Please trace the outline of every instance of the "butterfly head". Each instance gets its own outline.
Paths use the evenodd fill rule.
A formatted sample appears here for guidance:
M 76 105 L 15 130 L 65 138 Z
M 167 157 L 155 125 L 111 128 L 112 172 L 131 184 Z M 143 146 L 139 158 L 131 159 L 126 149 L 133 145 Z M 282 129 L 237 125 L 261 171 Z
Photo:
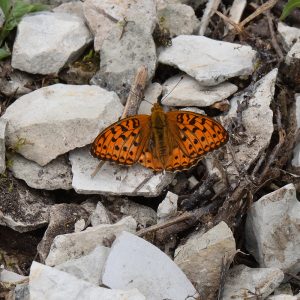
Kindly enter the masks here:
M 152 108 L 151 111 L 152 113 L 162 111 L 163 110 L 160 104 L 158 103 L 154 103 Z

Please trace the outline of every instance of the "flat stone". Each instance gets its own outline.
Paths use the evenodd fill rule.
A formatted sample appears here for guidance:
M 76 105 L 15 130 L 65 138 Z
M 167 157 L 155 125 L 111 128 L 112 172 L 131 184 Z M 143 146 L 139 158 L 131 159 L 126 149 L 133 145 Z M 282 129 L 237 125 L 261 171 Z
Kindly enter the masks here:
M 0 174 L 4 173 L 6 169 L 6 163 L 5 156 L 6 152 L 5 145 L 5 139 L 7 123 L 7 120 L 0 118 Z
M 57 269 L 68 273 L 78 278 L 89 282 L 97 286 L 102 285 L 102 271 L 105 262 L 109 253 L 109 248 L 102 246 L 98 246 L 90 253 L 77 259 L 73 259 L 65 262 L 54 267 Z
M 0 270 L 0 279 L 1 283 L 16 284 L 23 281 L 27 279 L 28 277 L 21 275 L 18 274 L 14 272 L 4 269 L 2 270 Z
M 226 281 L 224 286 L 223 297 L 222 299 L 226 300 L 230 300 L 234 299 L 239 300 L 243 300 L 251 297 L 255 294 L 259 298 L 264 299 L 273 292 L 275 288 L 279 286 L 282 281 L 284 277 L 284 273 L 280 269 L 276 268 L 250 268 L 244 265 L 238 265 L 230 269 L 226 278 Z
M 92 37 L 82 18 L 77 16 L 65 13 L 43 12 L 32 14 L 23 17 L 18 26 L 17 35 L 14 44 L 12 55 L 12 67 L 33 74 L 57 74 L 66 64 L 75 60 L 84 50 L 92 40 Z
M 111 224 L 111 221 L 107 211 L 103 204 L 99 201 L 95 209 L 91 215 L 91 224 L 92 226 L 96 226 L 102 224 Z
M 50 250 L 50 248 L 54 238 L 58 235 L 66 234 L 67 233 L 72 233 L 74 230 L 75 224 L 78 220 L 83 219 L 87 221 L 90 215 L 86 211 L 82 206 L 75 204 L 71 204 L 63 203 L 61 204 L 57 204 L 52 206 L 50 210 L 49 224 L 40 243 L 38 244 L 37 248 L 39 256 L 42 262 L 44 262 Z
M 203 234 L 199 232 L 197 232 L 188 239 L 185 244 L 178 247 L 175 251 L 175 262 L 183 271 L 191 281 L 200 294 L 200 298 L 210 300 L 216 299 L 216 292 L 218 291 L 220 282 L 220 275 L 222 264 L 222 260 L 226 254 L 227 260 L 232 260 L 236 252 L 235 240 L 232 232 L 225 222 L 222 222 Z
M 254 68 L 256 53 L 251 47 L 237 44 L 219 41 L 202 36 L 182 35 L 172 39 L 172 46 L 167 48 L 161 49 L 158 60 L 161 63 L 173 66 L 178 68 L 197 80 L 201 85 L 208 86 L 214 86 L 230 78 L 243 75 L 250 75 L 254 70 Z
M 126 1 L 108 0 L 97 1 L 95 0 L 88 0 L 83 3 L 84 13 L 86 19 L 95 37 L 94 44 L 95 51 L 101 50 L 103 43 L 113 32 L 117 35 L 119 39 L 123 38 L 124 31 L 127 30 L 127 24 L 131 22 L 145 31 L 152 34 L 156 21 L 156 4 L 154 0 L 141 0 L 137 1 L 125 0 Z
M 190 298 L 197 299 L 197 292 L 184 274 L 169 257 L 157 248 L 145 240 L 127 232 L 123 232 L 115 241 L 113 244 L 104 268 L 102 280 L 105 285 L 111 288 L 124 289 L 126 290 L 134 288 L 138 288 L 146 298 L 150 300 L 165 299 L 180 300 Z
M 73 179 L 72 185 L 76 192 L 82 194 L 99 194 L 122 195 L 130 195 L 135 196 L 139 195 L 144 196 L 158 196 L 167 185 L 171 182 L 174 177 L 174 173 L 159 173 L 154 175 L 152 170 L 145 168 L 138 164 L 129 167 L 116 164 L 112 162 L 105 162 L 97 174 L 92 179 L 91 175 L 99 164 L 99 160 L 91 156 L 89 149 L 90 147 L 86 148 L 77 149 L 70 152 L 70 160 L 72 165 Z
M 43 299 L 52 300 L 80 300 L 84 299 L 95 300 L 129 300 L 147 300 L 137 289 L 126 291 L 116 290 L 112 290 L 96 286 L 86 281 L 77 278 L 65 272 L 46 266 L 34 261 L 32 264 L 30 271 L 30 300 L 39 300 Z
M 285 48 L 285 50 L 289 50 L 297 40 L 300 40 L 300 29 L 296 27 L 293 27 L 289 26 L 282 22 L 279 22 L 278 25 L 277 29 L 279 34 L 281 37 L 284 43 L 283 44 Z
M 18 154 L 14 154 L 10 160 L 9 170 L 10 169 L 14 177 L 24 180 L 28 186 L 37 189 L 53 190 L 60 189 L 68 190 L 72 188 L 72 176 L 71 167 L 65 157 L 61 156 L 55 159 L 43 167 L 36 163 L 27 159 L 22 156 Z
M 300 60 L 300 38 L 291 48 L 289 52 L 288 52 L 285 60 L 286 64 L 290 65 L 291 64 L 296 61 Z
M 126 24 L 126 29 L 121 39 L 118 35 L 113 32 L 104 40 L 100 53 L 101 60 L 100 65 L 100 69 L 96 75 L 92 78 L 91 83 L 104 87 L 117 93 L 121 99 L 122 103 L 125 103 L 132 84 L 137 72 L 138 68 L 143 65 L 147 67 L 148 73 L 148 81 L 152 78 L 155 72 L 157 59 L 156 54 L 156 48 L 152 35 L 148 30 L 146 31 L 134 22 L 130 22 Z
M 198 20 L 192 7 L 184 4 L 179 3 L 177 4 L 168 4 L 158 10 L 157 15 L 158 13 L 158 19 L 162 27 L 168 29 L 171 37 L 182 35 L 190 35 L 197 32 L 199 28 L 200 23 Z
M 83 19 L 85 18 L 83 10 L 83 3 L 80 1 L 69 1 L 71 2 L 64 3 L 52 9 L 53 12 L 62 13 L 67 13 L 78 16 L 79 17 Z
M 137 225 L 135 220 L 131 217 L 127 217 L 114 224 L 104 224 L 89 228 L 84 231 L 62 235 L 56 236 L 53 242 L 48 256 L 46 260 L 46 264 L 51 266 L 59 264 L 71 259 L 78 258 L 89 253 L 93 250 L 98 246 L 105 246 L 109 243 L 124 230 L 134 233 Z
M 265 299 L 270 300 L 299 300 L 299 299 L 296 294 L 296 296 L 281 294 L 283 295 L 277 295 L 271 296 Z
M 297 143 L 294 148 L 293 153 L 293 158 L 291 162 L 292 166 L 297 168 L 300 167 L 300 143 Z
M 169 191 L 168 192 L 165 198 L 159 205 L 157 211 L 158 223 L 162 223 L 173 217 L 177 214 L 177 207 L 178 195 L 175 194 Z
M 22 141 L 23 143 L 16 150 L 26 158 L 36 162 L 43 167 L 58 156 L 78 147 L 82 147 L 92 142 L 99 133 L 99 132 L 118 119 L 122 112 L 123 108 L 117 96 L 114 92 L 109 92 L 99 87 L 85 85 L 81 86 L 73 85 L 56 84 L 39 89 L 29 94 L 22 96 L 9 106 L 2 117 L 8 121 L 7 132 L 7 141 L 8 145 L 14 148 Z
M 163 85 L 163 95 L 169 95 L 164 98 L 162 102 L 164 105 L 175 106 L 198 106 L 202 107 L 209 106 L 228 97 L 234 93 L 238 90 L 237 86 L 228 82 L 225 82 L 215 86 L 209 87 L 201 86 L 198 81 L 189 76 L 185 75 L 184 74 L 183 78 L 178 85 L 178 83 L 182 76 L 181 75 L 177 75 L 167 80 Z
M 158 83 L 154 82 L 156 83 L 150 83 L 147 87 L 144 93 L 144 101 L 143 99 L 139 107 L 138 114 L 146 114 L 150 115 L 151 114 L 151 110 L 153 106 L 153 104 L 157 102 L 158 97 L 161 95 L 162 91 L 162 86 Z
M 297 274 L 300 270 L 300 253 L 299 249 L 300 241 L 300 204 L 296 196 L 296 191 L 293 184 L 289 184 L 281 188 L 258 199 L 248 211 L 246 223 L 246 248 L 256 259 L 261 267 L 274 267 L 279 268 L 285 272 Z

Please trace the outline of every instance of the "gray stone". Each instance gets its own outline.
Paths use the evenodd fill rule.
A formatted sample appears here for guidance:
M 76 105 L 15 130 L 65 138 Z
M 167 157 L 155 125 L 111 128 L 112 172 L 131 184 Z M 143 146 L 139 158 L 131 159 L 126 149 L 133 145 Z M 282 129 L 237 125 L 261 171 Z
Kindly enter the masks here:
M 5 145 L 5 139 L 7 123 L 6 119 L 0 118 L 0 174 L 4 173 L 6 169 L 6 163 L 5 156 L 6 152 Z
M 298 140 L 297 138 L 296 144 L 293 151 L 293 158 L 291 162 L 291 165 L 296 168 L 299 168 L 300 166 L 300 139 L 299 135 L 300 131 L 300 94 L 295 94 L 295 104 L 296 112 L 295 110 L 296 118 L 296 133 L 298 136 Z
M 111 221 L 106 209 L 103 204 L 99 201 L 94 211 L 91 215 L 91 224 L 92 226 L 96 226 L 102 224 L 110 224 L 111 222 Z
M 163 94 L 165 97 L 162 101 L 163 105 L 178 106 L 198 106 L 202 107 L 209 106 L 228 97 L 234 93 L 238 90 L 237 86 L 228 82 L 225 82 L 215 86 L 209 87 L 201 86 L 198 81 L 189 76 L 185 75 L 178 85 L 181 75 L 177 75 L 167 80 L 163 85 Z
M 98 286 L 102 285 L 102 271 L 105 262 L 109 253 L 109 248 L 102 246 L 98 246 L 90 253 L 77 259 L 72 259 L 54 267 L 57 269 L 68 273 L 80 279 L 82 279 L 91 283 Z
M 242 300 L 253 297 L 254 294 L 258 299 L 264 299 L 273 292 L 275 288 L 279 286 L 282 281 L 284 277 L 284 273 L 280 269 L 276 268 L 250 268 L 244 265 L 238 265 L 230 269 L 226 278 L 223 295 L 223 300 L 232 300 L 230 299 Z
M 173 217 L 177 214 L 177 207 L 178 195 L 175 194 L 169 191 L 168 192 L 165 198 L 159 205 L 157 211 L 158 223 L 162 223 Z
M 0 270 L 0 282 L 3 283 L 9 283 L 9 284 L 13 283 L 15 284 L 26 281 L 28 277 L 21 275 L 18 274 L 14 272 L 4 269 L 2 270 Z
M 197 232 L 188 239 L 185 244 L 178 247 L 175 252 L 175 262 L 183 271 L 192 282 L 199 293 L 201 299 L 216 299 L 216 293 L 219 287 L 220 281 L 220 275 L 223 257 L 227 257 L 228 260 L 232 260 L 236 252 L 235 240 L 231 231 L 225 222 L 222 222 L 203 234 L 199 232 Z
M 89 253 L 93 250 L 98 246 L 106 246 L 112 242 L 115 238 L 117 236 L 124 230 L 130 232 L 135 233 L 136 227 L 137 225 L 135 220 L 131 217 L 127 217 L 114 224 L 104 224 L 93 227 L 87 228 L 85 231 L 56 236 L 51 246 L 50 252 L 46 260 L 46 264 L 51 266 L 59 264 L 71 259 L 78 258 Z
M 161 25 L 165 28 L 169 30 L 171 37 L 182 35 L 189 35 L 195 33 L 199 28 L 200 23 L 199 22 L 192 7 L 187 5 L 178 3 L 179 4 L 168 4 L 158 10 L 158 19 Z
M 12 66 L 17 69 L 35 74 L 56 74 L 68 63 L 74 61 L 84 50 L 92 40 L 91 35 L 83 20 L 77 16 L 65 13 L 40 12 L 23 17 L 19 24 L 16 38 L 14 44 L 12 55 Z
M 289 50 L 293 45 L 296 41 L 300 40 L 300 29 L 295 27 L 291 27 L 282 22 L 279 22 L 278 25 L 277 29 L 284 43 L 283 44 L 285 48 L 285 50 Z
M 11 158 L 9 168 L 13 174 L 16 178 L 24 180 L 27 184 L 29 186 L 36 189 L 44 189 L 48 190 L 63 189 L 68 190 L 72 188 L 72 178 L 71 167 L 66 159 L 62 156 L 55 159 L 43 167 L 32 161 L 28 160 L 22 156 L 15 153 Z
M 300 204 L 296 196 L 296 191 L 293 184 L 289 184 L 277 190 L 264 196 L 254 203 L 248 211 L 246 226 L 246 248 L 256 259 L 259 263 L 261 267 L 274 267 L 279 268 L 285 272 L 297 274 L 300 270 Z
M 165 299 L 180 300 L 190 298 L 197 299 L 197 292 L 184 274 L 169 257 L 157 248 L 145 240 L 127 232 L 123 232 L 115 241 L 113 244 L 104 268 L 102 281 L 107 286 L 111 288 L 122 289 L 129 290 L 127 289 L 137 288 L 150 300 Z
M 290 65 L 291 64 L 295 62 L 300 60 L 300 38 L 291 48 L 289 52 L 288 52 L 285 60 L 286 64 Z
M 162 86 L 158 83 L 154 82 L 156 83 L 150 83 L 147 87 L 144 93 L 144 99 L 146 99 L 141 102 L 138 112 L 138 114 L 146 114 L 150 115 L 151 114 L 151 110 L 153 106 L 153 104 L 157 102 L 158 97 L 161 95 L 162 91 Z
M 145 168 L 138 164 L 129 167 L 116 164 L 112 162 L 105 162 L 97 174 L 92 179 L 91 175 L 99 164 L 99 160 L 90 155 L 89 148 L 85 148 L 77 149 L 70 152 L 70 160 L 72 165 L 73 179 L 72 185 L 76 192 L 82 194 L 99 194 L 122 195 L 130 195 L 135 196 L 139 195 L 146 196 L 158 196 L 165 187 L 171 182 L 174 177 L 174 173 L 159 173 L 154 175 L 152 170 Z
M 71 2 L 63 3 L 59 6 L 54 8 L 53 11 L 53 12 L 62 13 L 67 13 L 78 16 L 79 17 L 84 20 L 85 17 L 83 11 L 83 3 L 80 1 L 69 1 Z
M 23 283 L 25 284 L 17 284 L 14 291 L 14 295 L 15 299 L 13 300 L 30 300 L 29 288 L 29 284 L 27 283 Z
M 77 278 L 65 272 L 41 264 L 34 261 L 32 264 L 30 271 L 30 300 L 39 300 L 43 299 L 52 300 L 80 300 L 84 299 L 95 300 L 129 300 L 147 300 L 137 289 L 124 291 L 116 290 L 112 290 L 96 286 L 86 281 Z
M 270 300 L 299 300 L 299 298 L 297 296 L 281 294 L 282 295 L 277 295 L 271 296 L 265 299 Z
M 39 165 L 44 166 L 58 156 L 67 152 L 72 149 L 84 146 L 92 142 L 99 132 L 118 119 L 122 112 L 123 108 L 117 96 L 114 92 L 109 92 L 99 87 L 86 85 L 80 86 L 72 85 L 57 84 L 42 88 L 21 97 L 8 107 L 5 113 L 2 117 L 8 121 L 7 132 L 7 141 L 8 145 L 14 148 L 23 140 L 23 144 L 16 150 L 25 157 L 38 163 Z
M 172 39 L 172 46 L 167 48 L 161 49 L 159 56 L 159 62 L 168 65 L 174 66 L 196 79 L 201 85 L 208 86 L 214 86 L 232 77 L 252 74 L 254 68 L 256 53 L 251 47 L 237 44 L 219 41 L 202 36 L 182 35 Z

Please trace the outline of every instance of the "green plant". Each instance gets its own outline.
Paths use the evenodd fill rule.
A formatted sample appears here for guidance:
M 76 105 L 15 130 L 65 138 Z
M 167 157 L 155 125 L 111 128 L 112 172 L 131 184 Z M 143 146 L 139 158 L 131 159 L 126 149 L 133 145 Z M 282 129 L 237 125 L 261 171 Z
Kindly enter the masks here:
M 32 4 L 24 3 L 23 0 L 14 0 L 16 1 L 8 0 L 0 0 L 0 8 L 2 9 L 5 19 L 5 21 L 2 27 L 0 27 L 0 60 L 1 60 L 7 57 L 11 54 L 9 49 L 4 42 L 7 37 L 12 30 L 16 27 L 21 20 L 23 16 L 29 13 L 44 10 L 47 6 L 40 4 Z
M 284 6 L 281 16 L 280 15 L 280 20 L 282 21 L 295 9 L 300 7 L 300 0 L 289 0 L 285 6 Z

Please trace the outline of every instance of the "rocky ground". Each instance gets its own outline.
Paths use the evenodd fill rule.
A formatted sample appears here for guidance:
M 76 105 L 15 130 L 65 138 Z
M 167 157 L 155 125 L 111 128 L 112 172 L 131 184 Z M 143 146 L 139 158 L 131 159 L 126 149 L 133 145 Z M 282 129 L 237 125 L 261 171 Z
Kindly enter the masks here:
M 279 20 L 285 1 L 157 0 L 91 0 L 72 2 L 60 0 L 50 0 L 48 10 L 26 15 L 5 41 L 13 55 L 0 63 L 0 299 L 72 299 L 154 299 L 227 299 L 300 300 L 300 204 L 296 197 L 300 190 L 300 11 L 296 9 L 283 22 Z M 99 160 L 90 155 L 90 145 L 99 132 L 123 116 L 131 114 L 150 114 L 152 106 L 160 96 L 165 109 L 182 109 L 196 111 L 219 120 L 228 131 L 230 139 L 226 146 L 204 157 L 197 165 L 186 171 L 174 173 L 154 173 L 138 164 L 128 167 L 106 162 L 99 167 Z M 5 24 L 5 14 L 0 12 L 0 25 Z

